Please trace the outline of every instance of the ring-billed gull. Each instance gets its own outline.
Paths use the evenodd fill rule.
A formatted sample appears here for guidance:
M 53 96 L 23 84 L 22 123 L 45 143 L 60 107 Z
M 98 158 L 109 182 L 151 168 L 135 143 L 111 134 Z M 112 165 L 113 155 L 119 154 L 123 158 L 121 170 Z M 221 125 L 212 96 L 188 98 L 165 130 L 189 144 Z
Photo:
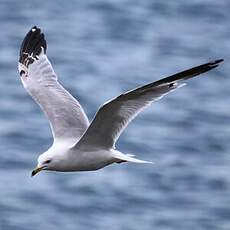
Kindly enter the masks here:
M 115 144 L 120 135 L 129 123 L 136 115 L 153 102 L 161 98 L 168 93 L 184 85 L 183 81 L 196 76 L 217 67 L 224 59 L 220 59 L 200 65 L 157 81 L 124 93 L 104 104 L 98 111 L 92 122 L 90 123 L 79 102 L 65 90 L 59 82 L 50 62 L 47 57 L 46 52 L 47 45 L 44 36 L 40 29 L 34 26 L 28 33 L 22 42 L 18 67 L 23 85 L 28 92 L 39 105 L 49 120 L 54 140 L 52 145 L 49 149 L 39 156 L 37 167 L 33 170 L 32 175 L 33 176 L 42 170 L 63 171 L 86 171 L 97 170 L 113 163 L 131 162 L 138 163 L 151 163 L 151 162 L 140 160 L 129 154 L 125 154 L 115 149 Z

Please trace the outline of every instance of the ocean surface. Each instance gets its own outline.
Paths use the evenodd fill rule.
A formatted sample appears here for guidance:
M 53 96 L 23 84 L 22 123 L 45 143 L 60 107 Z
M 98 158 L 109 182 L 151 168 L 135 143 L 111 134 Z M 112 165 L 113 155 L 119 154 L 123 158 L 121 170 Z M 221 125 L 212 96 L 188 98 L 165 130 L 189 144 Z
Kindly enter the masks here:
M 43 229 L 56 230 L 90 230 L 94 229 L 105 230 L 230 230 L 230 60 L 230 0 L 201 0 L 188 1 L 184 0 L 167 1 L 157 0 L 100 0 L 36 1 L 0 0 L 0 190 L 0 230 L 39 230 Z M 138 158 L 153 161 L 155 165 L 116 164 L 94 172 L 58 173 L 44 172 L 33 178 L 29 176 L 37 161 L 37 157 L 51 145 L 52 138 L 48 122 L 38 107 L 22 87 L 17 69 L 18 53 L 21 42 L 28 30 L 35 25 L 41 27 L 45 34 L 48 44 L 48 55 L 61 82 L 80 102 L 91 120 L 101 104 L 123 92 L 188 68 L 219 58 L 224 58 L 226 62 L 218 68 L 188 82 L 188 85 L 168 95 L 141 113 L 128 127 L 118 141 L 117 148 L 126 153 L 134 153 Z

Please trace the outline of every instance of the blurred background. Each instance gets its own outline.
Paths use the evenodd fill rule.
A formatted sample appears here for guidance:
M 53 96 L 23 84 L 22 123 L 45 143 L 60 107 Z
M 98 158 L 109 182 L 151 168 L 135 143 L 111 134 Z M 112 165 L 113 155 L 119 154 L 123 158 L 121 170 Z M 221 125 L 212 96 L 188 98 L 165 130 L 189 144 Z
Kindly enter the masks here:
M 129 230 L 150 229 L 165 230 L 200 230 L 207 229 L 230 230 L 230 106 L 229 102 L 230 92 L 229 62 L 230 56 L 230 1 L 201 0 L 188 1 L 182 0 L 169 1 L 155 0 L 106 0 L 32 1 L 0 0 L 0 7 L 0 162 L 0 230 L 37 230 L 44 229 L 85 230 L 92 229 Z M 123 92 L 166 76 L 217 58 L 224 58 L 226 62 L 217 69 L 189 81 L 187 86 L 167 96 L 147 109 L 135 119 L 125 131 L 116 147 L 126 153 L 134 153 L 139 158 L 154 161 L 155 165 L 116 164 L 96 172 L 56 173 L 44 172 L 32 179 L 29 175 L 36 164 L 37 157 L 49 147 L 52 142 L 52 138 L 47 121 L 38 107 L 22 87 L 17 69 L 18 53 L 21 42 L 28 30 L 35 25 L 41 27 L 45 34 L 48 44 L 48 55 L 61 82 L 80 102 L 91 120 L 101 104 Z

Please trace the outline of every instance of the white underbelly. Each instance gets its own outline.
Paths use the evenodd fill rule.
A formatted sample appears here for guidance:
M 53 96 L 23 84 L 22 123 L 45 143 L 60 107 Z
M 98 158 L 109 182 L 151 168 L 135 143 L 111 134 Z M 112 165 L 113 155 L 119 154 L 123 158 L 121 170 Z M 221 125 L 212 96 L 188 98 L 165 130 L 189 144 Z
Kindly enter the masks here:
M 91 151 L 83 152 L 72 152 L 71 155 L 72 156 L 70 162 L 68 163 L 68 167 L 62 168 L 64 169 L 58 169 L 61 171 L 88 171 L 97 170 L 115 162 L 110 151 L 105 151 L 101 150 L 99 151 L 95 151 L 89 152 Z

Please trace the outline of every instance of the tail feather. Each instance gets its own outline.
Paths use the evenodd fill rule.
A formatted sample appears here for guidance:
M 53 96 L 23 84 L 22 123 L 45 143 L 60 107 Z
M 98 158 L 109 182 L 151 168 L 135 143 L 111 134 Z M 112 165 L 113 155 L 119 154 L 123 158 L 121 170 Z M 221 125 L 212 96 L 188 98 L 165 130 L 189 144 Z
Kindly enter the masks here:
M 116 163 L 128 162 L 137 163 L 148 163 L 152 164 L 153 162 L 141 160 L 133 157 L 135 156 L 131 154 L 124 154 L 120 152 L 116 151 L 114 154 L 114 158 L 117 160 Z

